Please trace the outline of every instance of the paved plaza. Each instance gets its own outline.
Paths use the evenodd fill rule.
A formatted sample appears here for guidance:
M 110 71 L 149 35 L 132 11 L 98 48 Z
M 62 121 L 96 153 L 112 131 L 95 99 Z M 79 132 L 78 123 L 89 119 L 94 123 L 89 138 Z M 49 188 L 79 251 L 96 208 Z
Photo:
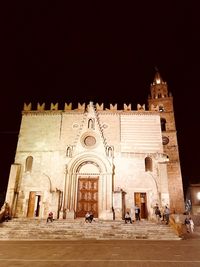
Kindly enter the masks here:
M 50 240 L 46 241 L 0 241 L 0 267 L 26 267 L 30 266 L 39 267 L 80 267 L 103 267 L 120 267 L 130 266 L 133 267 L 180 267 L 200 267 L 200 239 L 185 239 L 187 240 L 171 241 L 130 240 L 102 241 L 93 240 L 83 241 Z

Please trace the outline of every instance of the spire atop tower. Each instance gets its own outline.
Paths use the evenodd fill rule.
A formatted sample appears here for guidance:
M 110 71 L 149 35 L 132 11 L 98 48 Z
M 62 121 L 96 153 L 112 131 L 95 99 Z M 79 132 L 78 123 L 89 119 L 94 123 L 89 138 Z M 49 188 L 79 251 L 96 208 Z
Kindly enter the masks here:
M 168 90 L 167 83 L 163 81 L 163 80 L 157 67 L 155 67 L 155 71 L 156 71 L 153 82 L 151 85 L 150 89 L 151 91 L 151 97 L 154 98 L 161 98 L 168 97 Z
M 157 70 L 155 74 L 155 75 L 153 83 L 158 84 L 162 84 L 163 82 L 163 80 L 158 70 Z

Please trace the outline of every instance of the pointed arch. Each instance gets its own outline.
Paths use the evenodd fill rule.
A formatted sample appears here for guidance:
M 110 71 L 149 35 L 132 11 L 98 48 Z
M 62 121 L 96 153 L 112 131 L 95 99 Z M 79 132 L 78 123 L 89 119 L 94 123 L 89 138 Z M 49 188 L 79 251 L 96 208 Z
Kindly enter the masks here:
M 78 202 L 80 194 L 80 185 L 84 180 L 89 182 L 90 187 L 92 180 L 93 182 L 96 178 L 98 191 L 97 190 L 98 200 L 98 214 L 99 218 L 107 217 L 108 216 L 112 216 L 112 205 L 113 197 L 112 199 L 113 181 L 113 166 L 107 158 L 100 158 L 98 154 L 92 153 L 84 153 L 78 155 L 71 160 L 67 166 L 66 173 L 66 180 L 65 184 L 66 184 L 64 196 L 64 204 L 63 206 L 67 211 L 67 216 L 69 216 L 68 213 L 72 212 L 74 215 L 78 210 Z

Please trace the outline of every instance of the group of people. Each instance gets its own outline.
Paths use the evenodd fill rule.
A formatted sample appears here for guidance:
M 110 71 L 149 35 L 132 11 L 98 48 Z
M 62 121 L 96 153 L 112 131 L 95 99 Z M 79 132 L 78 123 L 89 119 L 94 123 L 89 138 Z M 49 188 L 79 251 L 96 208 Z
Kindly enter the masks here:
M 163 213 L 161 211 L 157 203 L 155 207 L 154 206 L 154 210 L 157 220 L 157 222 L 164 222 L 167 224 L 169 223 L 169 219 L 170 211 L 168 207 L 169 206 L 165 206 Z M 193 233 L 194 229 L 194 223 L 191 217 L 186 217 L 184 223 L 186 227 L 188 233 Z M 94 216 L 92 212 L 93 211 L 87 211 L 85 215 L 85 222 L 88 223 L 92 223 L 93 219 L 94 221 Z M 132 224 L 134 221 L 131 217 L 129 211 L 127 211 L 124 218 L 126 225 L 128 222 Z M 135 209 L 135 219 L 136 221 L 140 221 L 140 209 L 136 204 Z M 47 223 L 49 222 L 53 222 L 53 211 L 49 212 L 47 219 Z M 5 213 L 5 219 L 7 222 L 9 218 L 7 218 Z
M 138 205 L 136 205 L 134 209 L 135 211 L 135 219 L 136 221 L 140 221 L 140 209 Z M 129 223 L 133 224 L 131 223 L 135 221 L 132 219 L 130 214 L 128 210 L 125 215 L 125 219 L 124 217 L 125 221 L 125 223 L 131 222 Z
M 88 211 L 85 215 L 85 222 L 89 222 L 90 223 L 94 220 L 94 216 L 92 212 L 90 211 L 91 212 Z M 50 211 L 47 218 L 46 222 L 48 223 L 49 222 L 53 222 L 54 218 L 53 217 L 53 213 L 54 212 Z
M 163 211 L 162 213 L 157 203 L 154 208 L 154 211 L 158 222 L 164 221 L 167 225 L 169 223 L 170 209 L 166 205 Z M 192 219 L 192 218 L 187 216 L 184 223 L 186 227 L 188 233 L 193 233 L 194 231 L 194 223 Z M 4 221 L 7 221 L 11 219 L 10 212 L 10 208 L 7 202 L 5 202 L 4 205 Z M 90 223 L 94 220 L 94 216 L 92 212 L 93 211 L 87 211 L 85 215 L 85 222 Z M 135 208 L 135 219 L 136 221 L 140 221 L 140 209 L 138 205 L 136 205 Z M 131 216 L 128 210 L 125 215 L 125 223 L 126 223 L 130 222 L 131 224 L 135 221 L 131 218 Z M 54 218 L 53 217 L 53 213 L 54 212 L 50 211 L 47 218 L 47 223 L 49 222 L 53 222 Z
M 157 203 L 154 209 L 156 217 L 158 223 L 161 222 L 166 222 L 164 223 L 169 224 L 170 208 L 169 210 L 168 206 L 165 206 L 163 211 L 162 213 Z

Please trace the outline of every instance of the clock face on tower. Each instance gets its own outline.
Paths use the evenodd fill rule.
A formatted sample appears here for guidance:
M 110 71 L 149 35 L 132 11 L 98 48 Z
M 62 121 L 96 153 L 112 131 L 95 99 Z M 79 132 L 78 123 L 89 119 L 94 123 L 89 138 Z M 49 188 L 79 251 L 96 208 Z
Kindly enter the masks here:
M 169 138 L 165 136 L 164 137 L 163 135 L 162 140 L 163 145 L 167 145 L 169 142 Z

